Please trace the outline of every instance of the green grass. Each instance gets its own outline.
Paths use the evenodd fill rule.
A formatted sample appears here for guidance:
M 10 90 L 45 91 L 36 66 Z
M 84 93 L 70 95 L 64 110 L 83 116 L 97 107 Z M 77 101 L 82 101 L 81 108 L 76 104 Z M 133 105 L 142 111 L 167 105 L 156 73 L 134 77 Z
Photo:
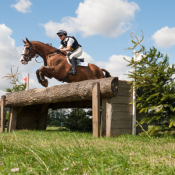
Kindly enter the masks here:
M 30 131 L 26 130 L 9 133 L 0 133 L 0 174 L 6 175 L 10 174 L 31 175 L 60 175 L 69 175 L 73 174 L 82 175 L 101 175 L 112 174 L 116 175 L 121 174 L 139 174 L 137 175 L 146 174 L 175 174 L 175 140 L 173 137 L 161 138 L 152 138 L 128 135 L 124 135 L 113 138 L 93 138 L 91 133 L 83 133 L 64 131 L 51 131 L 49 127 L 49 131 Z M 19 168 L 19 171 L 15 172 L 10 171 L 14 168 Z

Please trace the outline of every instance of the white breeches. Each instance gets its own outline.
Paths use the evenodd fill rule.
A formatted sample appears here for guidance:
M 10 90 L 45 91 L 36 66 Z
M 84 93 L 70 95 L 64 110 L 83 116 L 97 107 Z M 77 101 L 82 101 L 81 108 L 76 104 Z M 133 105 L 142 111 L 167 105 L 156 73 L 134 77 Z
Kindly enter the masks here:
M 73 51 L 69 57 L 71 60 L 74 56 L 76 58 L 80 56 L 81 56 L 82 52 L 82 49 L 83 48 L 79 47 L 74 51 Z

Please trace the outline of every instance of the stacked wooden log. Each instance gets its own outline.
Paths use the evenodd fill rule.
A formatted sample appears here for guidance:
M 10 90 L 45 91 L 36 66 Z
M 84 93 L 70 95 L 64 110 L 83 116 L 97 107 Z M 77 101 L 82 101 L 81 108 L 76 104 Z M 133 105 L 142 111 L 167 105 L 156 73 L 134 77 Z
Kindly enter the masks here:
M 26 90 L 18 92 L 8 93 L 6 95 L 6 99 L 5 106 L 8 107 L 15 107 L 31 105 L 44 104 L 56 103 L 63 102 L 84 101 L 92 100 L 92 87 L 93 87 L 95 83 L 99 82 L 100 86 L 100 97 L 103 98 L 109 98 L 117 95 L 118 89 L 118 78 L 116 77 L 109 77 L 111 78 L 107 78 L 92 80 L 88 80 L 80 82 L 58 85 L 51 87 L 39 89 L 34 89 Z

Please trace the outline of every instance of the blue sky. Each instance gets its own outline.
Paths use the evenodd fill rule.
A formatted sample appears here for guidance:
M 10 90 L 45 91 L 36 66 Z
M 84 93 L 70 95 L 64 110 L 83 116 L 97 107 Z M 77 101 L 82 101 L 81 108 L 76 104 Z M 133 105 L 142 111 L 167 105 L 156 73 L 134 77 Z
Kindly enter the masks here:
M 0 3 L 0 54 L 1 66 L 0 77 L 2 77 L 9 73 L 11 65 L 15 65 L 15 68 L 19 67 L 20 76 L 21 82 L 28 72 L 30 75 L 30 88 L 41 88 L 36 79 L 35 72 L 43 63 L 38 64 L 34 60 L 27 65 L 22 65 L 19 61 L 23 46 L 22 39 L 28 38 L 30 40 L 40 41 L 46 43 L 52 43 L 52 46 L 59 47 L 60 41 L 56 34 L 58 30 L 63 29 L 67 30 L 68 35 L 75 36 L 82 46 L 83 52 L 83 56 L 87 62 L 96 64 L 100 67 L 108 70 L 112 75 L 120 78 L 121 79 L 126 79 L 125 73 L 126 74 L 128 70 L 127 64 L 123 59 L 124 56 L 129 59 L 132 57 L 132 50 L 123 50 L 126 48 L 132 46 L 131 41 L 130 33 L 133 32 L 141 39 L 141 31 L 142 29 L 145 37 L 143 44 L 148 50 L 150 47 L 154 46 L 162 52 L 168 54 L 171 64 L 174 64 L 175 54 L 175 23 L 174 25 L 175 14 L 174 9 L 175 5 L 175 1 L 171 0 L 167 1 L 163 0 L 107 0 L 66 0 L 62 1 L 58 0 L 51 0 L 47 1 L 39 0 L 7 0 L 9 1 L 1 0 Z M 0 79 L 0 94 L 5 93 L 5 89 L 11 87 L 10 83 L 5 81 L 4 79 Z M 56 80 L 49 80 L 49 86 L 61 83 Z M 136 50 L 140 49 L 138 45 Z

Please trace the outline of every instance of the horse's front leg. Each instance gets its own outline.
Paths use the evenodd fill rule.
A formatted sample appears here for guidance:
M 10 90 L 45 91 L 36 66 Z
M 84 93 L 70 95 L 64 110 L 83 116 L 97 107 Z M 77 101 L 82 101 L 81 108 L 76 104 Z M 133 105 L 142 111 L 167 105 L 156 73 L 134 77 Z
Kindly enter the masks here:
M 42 86 L 47 87 L 46 84 L 47 86 L 47 82 L 46 78 L 43 82 L 41 79 L 39 73 L 39 69 L 38 71 L 37 69 L 36 74 L 38 81 Z
M 39 70 L 37 70 L 36 73 L 37 78 L 39 83 L 42 83 L 41 78 L 40 80 Z
M 48 85 L 48 81 L 49 80 L 45 79 L 45 76 L 51 79 L 53 76 L 54 71 L 55 73 L 55 68 L 53 67 L 45 66 L 41 66 L 37 72 L 36 72 L 39 83 L 40 83 L 45 87 L 49 86 Z

